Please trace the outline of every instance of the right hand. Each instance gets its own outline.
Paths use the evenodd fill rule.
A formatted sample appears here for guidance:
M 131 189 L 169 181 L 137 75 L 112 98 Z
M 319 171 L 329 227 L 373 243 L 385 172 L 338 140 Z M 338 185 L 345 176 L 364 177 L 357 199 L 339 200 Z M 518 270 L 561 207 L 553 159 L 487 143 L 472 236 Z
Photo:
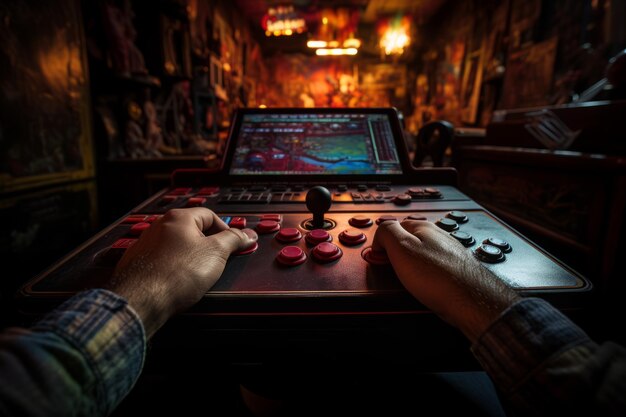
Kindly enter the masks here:
M 383 222 L 378 228 L 373 240 L 372 250 L 386 251 L 397 276 L 408 291 L 423 304 L 446 321 L 461 330 L 473 343 L 501 313 L 519 298 L 516 293 L 488 270 L 459 242 L 437 226 L 427 221 L 413 220 L 405 220 L 401 222 L 391 221 Z

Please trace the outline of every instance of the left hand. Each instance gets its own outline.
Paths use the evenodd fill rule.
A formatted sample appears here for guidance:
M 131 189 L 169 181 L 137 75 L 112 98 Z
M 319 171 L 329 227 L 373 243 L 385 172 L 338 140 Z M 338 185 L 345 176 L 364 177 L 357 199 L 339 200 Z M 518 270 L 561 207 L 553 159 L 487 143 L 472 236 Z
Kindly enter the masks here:
M 211 288 L 222 274 L 227 260 L 232 253 L 249 247 L 259 238 L 252 229 L 241 230 L 228 227 L 214 212 L 205 208 L 171 209 L 161 218 L 144 231 L 136 243 L 128 249 L 118 264 L 112 277 L 106 288 L 123 296 L 141 317 L 148 337 L 152 336 L 171 316 L 192 306 Z

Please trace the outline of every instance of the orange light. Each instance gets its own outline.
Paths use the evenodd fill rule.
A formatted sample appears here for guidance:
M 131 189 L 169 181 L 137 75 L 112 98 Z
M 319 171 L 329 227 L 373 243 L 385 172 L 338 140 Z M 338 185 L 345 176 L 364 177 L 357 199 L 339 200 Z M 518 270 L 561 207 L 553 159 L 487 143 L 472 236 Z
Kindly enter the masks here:
M 321 56 L 331 56 L 352 55 L 356 55 L 359 51 L 355 48 L 335 48 L 329 49 L 325 48 L 321 48 L 316 50 L 316 55 Z
M 318 40 L 309 40 L 307 43 L 307 47 L 312 48 L 324 48 L 327 46 L 327 42 L 326 41 Z
M 411 42 L 410 36 L 409 35 L 410 23 L 408 18 L 404 17 L 404 18 L 395 19 L 387 24 L 382 33 L 379 45 L 386 55 L 399 55 L 403 54 L 404 50 Z
M 361 42 L 359 39 L 353 38 L 347 38 L 343 43 L 343 47 L 346 48 L 357 48 L 357 49 L 361 46 Z

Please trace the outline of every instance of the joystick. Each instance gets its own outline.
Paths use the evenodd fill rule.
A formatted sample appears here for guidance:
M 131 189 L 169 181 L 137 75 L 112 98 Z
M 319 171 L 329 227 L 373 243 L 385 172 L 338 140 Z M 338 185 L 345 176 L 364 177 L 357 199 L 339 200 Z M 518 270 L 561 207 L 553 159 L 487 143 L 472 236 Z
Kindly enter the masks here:
M 335 225 L 334 221 L 324 218 L 324 214 L 330 209 L 332 202 L 331 193 L 327 188 L 320 186 L 314 186 L 306 193 L 306 208 L 313 214 L 313 218 L 307 220 L 303 223 L 303 227 L 309 230 L 318 229 L 332 229 Z

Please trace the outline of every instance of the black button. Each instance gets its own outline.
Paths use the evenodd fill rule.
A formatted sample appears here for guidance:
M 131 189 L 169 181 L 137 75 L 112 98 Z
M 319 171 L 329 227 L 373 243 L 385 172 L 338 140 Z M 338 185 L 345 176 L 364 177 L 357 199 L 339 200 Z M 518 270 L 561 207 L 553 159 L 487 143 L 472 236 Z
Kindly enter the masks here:
M 483 244 L 477 248 L 474 252 L 477 257 L 482 261 L 490 263 L 495 263 L 502 262 L 505 258 L 504 254 L 498 247 L 487 244 Z
M 399 205 L 407 205 L 411 203 L 411 198 L 412 197 L 407 194 L 397 194 L 392 200 L 394 204 Z
M 375 188 L 375 190 L 380 192 L 385 191 L 391 191 L 391 187 L 387 185 L 376 185 Z
M 362 185 L 357 185 L 357 190 L 360 191 L 367 191 L 368 189 L 367 185 L 366 185 L 360 184 Z
M 348 187 L 345 185 L 338 185 L 337 188 L 338 191 L 343 192 L 347 191 Z
M 507 253 L 511 252 L 512 248 L 508 242 L 502 239 L 491 237 L 489 238 L 484 240 L 483 243 L 485 244 L 494 246 L 503 251 L 501 252 Z
M 450 232 L 458 229 L 459 227 L 456 221 L 453 220 L 449 218 L 442 218 L 438 220 L 437 219 L 436 225 L 444 230 L 445 230 Z
M 464 223 L 468 221 L 468 217 L 464 212 L 460 211 L 452 211 L 445 215 L 449 218 L 454 220 L 458 223 Z
M 292 191 L 302 191 L 304 190 L 304 186 L 302 185 L 293 185 L 291 188 Z
M 454 231 L 449 234 L 452 236 L 462 243 L 463 245 L 467 247 L 471 246 L 475 243 L 475 239 L 468 233 L 461 231 Z

